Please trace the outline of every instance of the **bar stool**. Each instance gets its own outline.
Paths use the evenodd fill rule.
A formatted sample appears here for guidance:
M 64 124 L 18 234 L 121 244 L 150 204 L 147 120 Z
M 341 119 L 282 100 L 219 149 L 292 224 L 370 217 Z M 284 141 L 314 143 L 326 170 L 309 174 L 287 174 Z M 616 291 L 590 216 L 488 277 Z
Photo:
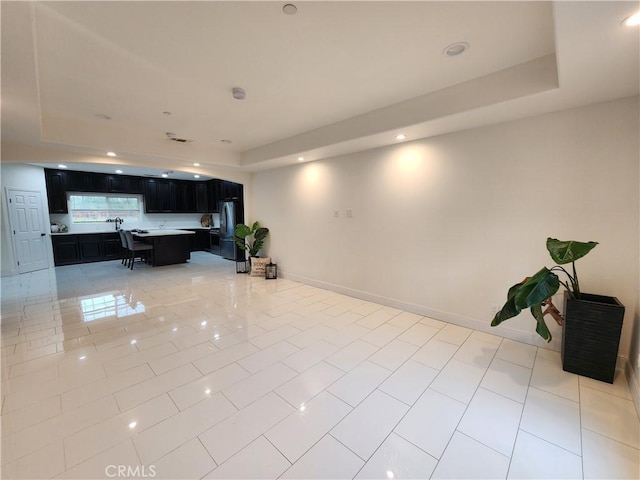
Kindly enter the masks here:
M 124 262 L 128 260 L 128 254 L 129 252 L 128 245 L 124 231 L 125 230 L 119 229 L 118 232 L 120 237 L 121 243 L 121 264 L 125 264 L 126 263 Z
M 143 242 L 138 242 L 134 241 L 133 236 L 130 230 L 127 230 L 124 232 L 127 243 L 127 247 L 130 253 L 128 266 L 132 271 L 136 257 L 143 259 L 148 263 L 150 262 L 149 256 L 149 252 L 153 250 L 153 246 L 147 243 Z

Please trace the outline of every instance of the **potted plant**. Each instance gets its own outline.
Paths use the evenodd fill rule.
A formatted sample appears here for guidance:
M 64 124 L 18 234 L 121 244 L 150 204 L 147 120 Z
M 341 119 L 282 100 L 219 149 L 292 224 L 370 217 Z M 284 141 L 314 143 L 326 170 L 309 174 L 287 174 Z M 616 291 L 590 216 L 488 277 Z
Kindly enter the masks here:
M 493 319 L 490 325 L 497 326 L 506 320 L 517 316 L 523 309 L 528 308 L 536 321 L 536 332 L 549 343 L 553 339 L 545 321 L 545 315 L 551 315 L 559 325 L 563 326 L 562 351 L 563 369 L 571 372 L 612 383 L 624 313 L 624 307 L 616 298 L 590 294 L 581 292 L 575 265 L 575 261 L 583 257 L 599 244 L 595 242 L 562 241 L 548 237 L 546 246 L 552 258 L 558 264 L 551 268 L 544 267 L 532 276 L 526 278 L 509 289 L 506 303 Z M 565 316 L 561 315 L 553 303 L 551 298 L 561 286 L 565 288 Z M 572 264 L 572 273 L 567 272 L 563 265 Z M 561 280 L 557 273 L 564 275 L 567 280 Z
M 264 242 L 269 233 L 269 229 L 265 227 L 261 227 L 258 221 L 255 221 L 251 227 L 244 224 L 240 224 L 236 225 L 235 235 L 233 237 L 236 244 L 248 252 L 250 257 L 257 257 L 264 244 Z
M 244 224 L 240 224 L 236 225 L 236 229 L 233 238 L 237 245 L 245 250 L 249 253 L 249 265 L 251 265 L 252 259 L 257 257 L 264 244 L 264 242 L 269 233 L 269 229 L 260 225 L 258 221 L 255 221 L 251 227 Z M 243 273 L 247 273 L 249 269 L 245 266 Z

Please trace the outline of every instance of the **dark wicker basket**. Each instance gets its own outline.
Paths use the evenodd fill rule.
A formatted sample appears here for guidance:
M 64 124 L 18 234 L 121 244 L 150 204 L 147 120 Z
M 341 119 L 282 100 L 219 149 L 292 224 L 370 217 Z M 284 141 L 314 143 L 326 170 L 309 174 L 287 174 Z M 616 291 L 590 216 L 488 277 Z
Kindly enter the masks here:
M 563 370 L 613 384 L 619 344 L 625 308 L 615 297 L 602 296 L 589 294 L 582 294 L 580 299 L 573 298 L 571 294 L 565 293 L 565 319 L 562 336 L 562 358 Z

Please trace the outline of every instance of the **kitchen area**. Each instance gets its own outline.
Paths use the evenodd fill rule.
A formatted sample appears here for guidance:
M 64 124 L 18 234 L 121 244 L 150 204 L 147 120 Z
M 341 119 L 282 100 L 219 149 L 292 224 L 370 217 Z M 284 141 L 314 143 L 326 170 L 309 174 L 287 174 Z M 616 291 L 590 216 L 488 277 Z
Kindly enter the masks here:
M 131 230 L 137 240 L 152 243 L 157 250 L 154 254 L 158 265 L 188 262 L 192 251 L 204 251 L 231 260 L 242 258 L 244 251 L 238 248 L 231 238 L 236 224 L 244 222 L 243 184 L 217 179 L 201 181 L 153 178 L 85 172 L 57 169 L 45 169 L 46 192 L 51 226 L 51 239 L 55 266 L 120 259 L 122 248 L 118 229 Z M 119 216 L 113 216 L 112 210 L 95 206 L 96 198 L 113 202 L 130 202 L 131 206 Z

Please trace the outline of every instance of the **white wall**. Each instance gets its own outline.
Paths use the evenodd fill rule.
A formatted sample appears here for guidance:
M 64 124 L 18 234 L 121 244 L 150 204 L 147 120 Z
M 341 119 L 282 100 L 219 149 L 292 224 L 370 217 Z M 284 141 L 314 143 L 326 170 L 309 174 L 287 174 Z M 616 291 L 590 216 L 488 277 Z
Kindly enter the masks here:
M 583 291 L 617 296 L 627 307 L 620 353 L 629 354 L 633 322 L 637 320 L 638 299 L 639 191 L 638 97 L 630 98 L 451 134 L 255 174 L 253 181 L 253 217 L 271 229 L 268 250 L 286 276 L 510 337 L 541 344 L 533 331 L 534 321 L 527 312 L 496 329 L 489 328 L 494 306 L 502 306 L 508 287 L 552 262 L 545 248 L 546 236 L 601 243 L 577 265 Z M 561 332 L 555 326 L 554 348 Z M 353 218 L 345 218 L 346 209 L 352 209 Z

